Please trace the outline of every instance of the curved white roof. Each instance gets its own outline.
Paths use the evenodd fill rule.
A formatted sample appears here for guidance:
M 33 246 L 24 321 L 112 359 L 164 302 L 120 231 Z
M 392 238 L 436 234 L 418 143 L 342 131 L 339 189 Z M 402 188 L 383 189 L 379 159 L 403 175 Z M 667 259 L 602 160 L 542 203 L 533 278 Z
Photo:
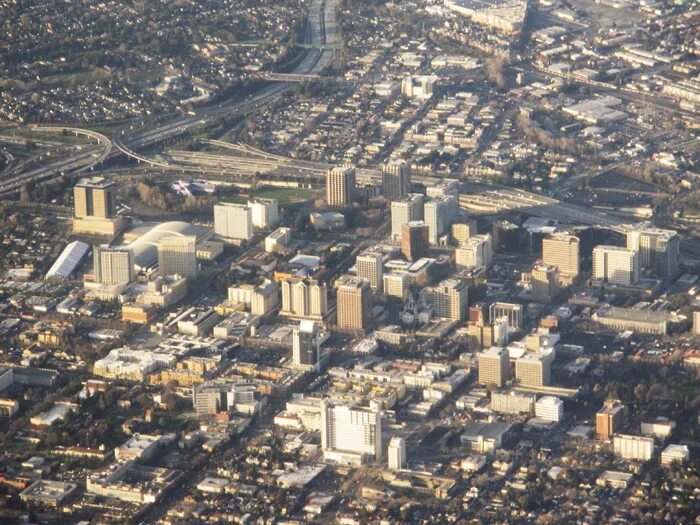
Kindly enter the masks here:
M 83 258 L 88 252 L 90 248 L 89 244 L 79 241 L 74 241 L 67 245 L 60 255 L 46 274 L 46 279 L 56 276 L 67 279 L 76 268 Z
M 189 223 L 181 221 L 172 221 L 159 224 L 137 239 L 127 246 L 132 250 L 134 257 L 134 265 L 137 271 L 147 268 L 156 264 L 158 259 L 157 246 L 158 242 L 162 239 L 173 235 L 180 236 L 197 235 L 201 233 L 201 229 Z

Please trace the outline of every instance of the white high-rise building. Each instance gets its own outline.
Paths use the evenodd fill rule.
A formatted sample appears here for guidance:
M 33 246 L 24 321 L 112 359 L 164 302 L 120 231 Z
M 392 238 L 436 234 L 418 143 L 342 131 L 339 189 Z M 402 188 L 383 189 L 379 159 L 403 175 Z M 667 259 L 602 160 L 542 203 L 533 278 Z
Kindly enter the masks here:
M 356 190 L 356 172 L 354 167 L 348 166 L 339 166 L 331 169 L 327 172 L 326 179 L 326 198 L 328 206 L 345 206 L 351 203 Z
M 270 229 L 278 223 L 279 219 L 279 212 L 278 201 L 274 199 L 257 198 L 247 202 L 247 204 L 253 213 L 251 215 L 253 227 L 261 229 Z
M 599 245 L 594 248 L 593 253 L 593 265 L 592 280 L 595 282 L 607 282 L 620 285 L 628 285 L 636 283 L 639 278 L 639 251 L 621 247 L 605 245 Z
M 405 467 L 406 461 L 406 444 L 404 439 L 398 436 L 393 436 L 389 442 L 387 454 L 388 464 L 388 468 L 394 470 L 399 470 Z
M 434 198 L 425 202 L 423 213 L 425 222 L 429 228 L 429 241 L 431 245 L 438 245 L 442 236 L 448 232 L 457 210 L 457 200 L 451 196 L 443 196 Z
M 423 220 L 423 195 L 410 195 L 401 199 L 391 203 L 392 240 L 401 240 L 403 225 L 410 223 L 409 222 Z
M 469 269 L 482 267 L 487 268 L 491 265 L 493 256 L 493 244 L 491 234 L 484 234 L 482 235 L 475 235 L 471 237 L 463 244 L 455 250 L 456 266 Z
M 383 289 L 383 258 L 381 253 L 368 251 L 363 253 L 356 258 L 356 271 L 358 277 L 368 280 L 373 291 L 377 293 L 382 293 Z
M 93 252 L 93 258 L 95 282 L 106 285 L 124 285 L 134 280 L 134 257 L 131 249 L 124 247 L 117 247 L 113 248 L 106 245 L 99 245 L 94 247 Z
M 292 340 L 293 344 L 292 361 L 295 367 L 305 368 L 316 371 L 319 369 L 320 357 L 320 341 L 318 328 L 313 321 L 301 321 L 299 327 L 293 330 Z
M 387 297 L 392 297 L 406 300 L 409 293 L 410 279 L 407 273 L 392 272 L 383 275 L 383 284 L 384 292 Z
M 536 417 L 545 421 L 557 422 L 561 421 L 563 414 L 563 403 L 559 398 L 552 396 L 542 396 L 535 404 L 535 415 Z
M 454 279 L 449 279 L 441 282 L 433 289 L 433 307 L 436 316 L 457 321 L 465 321 L 466 317 L 468 302 L 468 288 L 465 283 Z
M 492 345 L 499 347 L 503 347 L 507 344 L 508 340 L 508 319 L 506 316 L 496 319 L 492 322 L 493 326 L 493 340 Z
M 649 222 L 639 224 L 631 231 L 627 232 L 627 248 L 639 251 L 639 265 L 640 269 L 652 270 L 662 278 L 670 278 L 678 274 L 679 264 L 679 239 L 677 232 L 653 227 Z
M 159 240 L 157 247 L 159 272 L 161 276 L 172 275 L 179 275 L 189 279 L 196 277 L 198 270 L 196 256 L 196 236 L 170 236 Z
M 329 462 L 357 465 L 373 460 L 380 461 L 382 457 L 382 433 L 381 410 L 376 406 L 368 408 L 355 406 L 350 404 L 337 404 L 324 399 L 321 403 L 321 446 L 324 453 L 324 459 Z
M 240 240 L 250 240 L 253 236 L 253 210 L 245 204 L 229 203 L 220 203 L 214 206 L 214 215 L 215 233 L 224 238 Z

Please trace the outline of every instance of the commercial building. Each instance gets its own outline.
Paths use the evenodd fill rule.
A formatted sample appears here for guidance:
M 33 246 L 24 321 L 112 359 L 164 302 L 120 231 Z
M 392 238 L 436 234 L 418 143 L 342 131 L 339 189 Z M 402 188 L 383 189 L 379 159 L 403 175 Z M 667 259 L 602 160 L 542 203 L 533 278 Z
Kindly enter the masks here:
M 414 221 L 423 221 L 423 196 L 418 194 L 413 194 L 402 198 L 391 203 L 391 222 L 392 226 L 391 233 L 393 240 L 397 240 L 402 238 L 402 231 L 404 225 Z
M 356 189 L 356 172 L 354 167 L 345 166 L 334 167 L 327 172 L 326 179 L 326 198 L 328 206 L 347 206 L 352 202 Z
M 169 492 L 184 480 L 184 475 L 181 471 L 172 469 L 150 467 L 133 461 L 115 462 L 103 471 L 94 472 L 88 475 L 86 481 L 86 490 L 91 493 L 109 498 L 113 498 L 123 501 L 150 504 L 160 501 L 165 494 Z
M 700 310 L 693 312 L 693 316 L 692 331 L 693 335 L 700 335 Z
M 371 251 L 365 251 L 356 258 L 356 272 L 358 277 L 368 280 L 372 291 L 378 293 L 382 293 L 383 289 L 383 258 L 381 252 Z
M 163 277 L 159 276 L 148 282 L 146 291 L 140 294 L 137 298 L 137 304 L 157 306 L 161 308 L 165 308 L 174 304 L 184 298 L 187 292 L 187 279 L 176 274 Z
M 641 460 L 645 461 L 652 458 L 654 447 L 654 442 L 653 438 L 633 435 L 621 434 L 615 434 L 613 437 L 613 448 L 616 455 L 625 459 Z
M 504 386 L 510 375 L 510 370 L 509 353 L 507 349 L 498 347 L 492 347 L 478 354 L 478 378 L 480 384 L 485 385 L 493 385 L 499 387 Z
M 649 223 L 641 223 L 627 233 L 627 248 L 639 251 L 639 268 L 654 271 L 660 278 L 669 279 L 678 274 L 680 255 L 679 257 L 680 244 L 679 237 L 675 231 L 655 228 Z
M 531 394 L 519 393 L 512 391 L 499 392 L 498 390 L 491 393 L 491 402 L 490 409 L 496 412 L 513 415 L 518 414 L 533 414 L 535 405 L 535 396 Z
M 522 305 L 514 303 L 499 302 L 495 302 L 490 305 L 490 319 L 492 322 L 497 319 L 503 318 L 507 318 L 507 325 L 510 330 L 517 331 L 521 329 L 523 316 L 523 309 Z
M 478 268 L 487 268 L 492 264 L 493 250 L 492 238 L 490 234 L 484 234 L 482 235 L 473 235 L 464 243 L 455 249 L 455 262 L 457 267 L 469 269 Z
M 161 447 L 170 440 L 162 436 L 136 433 L 131 436 L 121 445 L 115 448 L 114 453 L 116 459 L 120 461 L 137 460 L 147 461 L 153 458 Z
M 609 471 L 609 470 L 600 475 L 596 481 L 596 485 L 605 487 L 609 487 L 617 489 L 627 489 L 632 482 L 633 474 L 619 471 Z
M 625 411 L 625 406 L 616 401 L 607 401 L 602 409 L 596 415 L 596 438 L 609 441 L 612 437 L 623 424 Z
M 250 310 L 253 315 L 265 316 L 272 312 L 279 304 L 279 294 L 277 284 L 271 281 L 267 280 L 253 288 L 250 300 Z
M 468 288 L 466 283 L 453 279 L 449 279 L 443 281 L 433 288 L 433 308 L 436 316 L 456 321 L 465 321 L 466 317 L 468 302 Z
M 514 427 L 509 423 L 502 422 L 486 423 L 475 422 L 466 425 L 460 438 L 462 443 L 467 446 L 474 452 L 481 454 L 486 454 L 491 453 L 500 448 L 510 437 Z
M 429 247 L 429 227 L 424 221 L 412 221 L 402 226 L 401 235 L 401 250 L 404 257 L 410 261 L 416 261 L 428 255 Z
M 253 210 L 245 204 L 231 203 L 220 203 L 214 206 L 214 223 L 215 233 L 223 238 L 247 241 L 253 237 Z
M 534 264 L 531 273 L 530 282 L 532 299 L 537 302 L 549 304 L 554 299 L 559 292 L 559 273 L 557 267 L 540 261 Z
M 388 464 L 388 469 L 397 470 L 403 469 L 406 463 L 406 444 L 404 438 L 397 436 L 393 436 L 389 442 L 387 454 Z
M 452 238 L 459 244 L 465 244 L 469 239 L 471 237 L 478 234 L 476 221 L 469 221 L 463 222 L 453 223 L 451 227 Z
M 218 379 L 199 384 L 194 386 L 192 396 L 193 406 L 198 416 L 210 415 L 222 412 L 235 412 L 247 414 L 257 413 L 260 409 L 260 402 L 255 399 L 256 386 L 251 383 L 242 383 L 235 381 L 223 379 Z
M 417 75 L 408 75 L 402 79 L 401 86 L 401 93 L 409 98 L 416 98 L 422 100 L 429 100 L 432 96 L 437 77 L 433 76 Z
M 552 422 L 560 422 L 563 416 L 563 401 L 557 397 L 551 396 L 542 396 L 535 404 L 535 416 L 542 420 Z
M 424 221 L 428 225 L 429 231 L 429 241 L 431 245 L 436 245 L 440 244 L 441 238 L 448 232 L 457 211 L 457 200 L 451 196 L 439 196 L 425 201 L 423 212 Z
M 357 331 L 363 331 L 369 328 L 371 322 L 372 294 L 369 281 L 360 278 L 352 277 L 346 277 L 337 288 L 337 326 L 342 329 Z
M 380 461 L 382 457 L 382 414 L 380 409 L 376 407 L 365 408 L 347 404 L 337 404 L 324 400 L 321 404 L 321 446 L 324 453 L 324 459 L 329 462 L 359 465 L 371 460 Z
M 592 319 L 604 326 L 619 331 L 623 331 L 630 330 L 636 332 L 663 335 L 667 333 L 668 312 L 618 307 L 606 307 L 596 312 L 592 315 Z
M 551 384 L 551 366 L 554 356 L 553 352 L 543 353 L 532 353 L 528 352 L 516 360 L 515 365 L 515 373 L 516 379 L 522 386 L 534 386 L 532 387 L 546 386 Z
M 444 197 L 451 196 L 458 200 L 459 196 L 459 181 L 456 179 L 449 179 L 445 178 L 433 185 L 426 187 L 426 196 L 429 198 Z
M 410 192 L 411 186 L 410 169 L 407 163 L 403 161 L 395 161 L 386 163 L 381 166 L 382 176 L 382 192 L 385 198 L 391 201 L 402 198 Z
M 198 270 L 196 254 L 196 236 L 168 236 L 159 240 L 157 248 L 158 252 L 158 265 L 160 276 L 175 275 L 179 275 L 191 280 L 196 277 Z
M 159 224 L 148 231 L 129 244 L 128 247 L 134 254 L 134 264 L 137 272 L 152 269 L 156 267 L 158 263 L 158 245 L 161 240 L 168 237 L 179 236 L 195 236 L 199 237 L 209 229 L 197 226 L 186 222 L 178 221 L 172 221 Z
M 58 481 L 40 479 L 34 482 L 20 493 L 20 499 L 25 502 L 47 507 L 59 507 L 72 497 L 78 490 L 78 484 Z
M 55 277 L 66 279 L 70 277 L 90 250 L 90 246 L 84 242 L 78 241 L 73 241 L 66 246 L 49 270 L 45 277 L 47 280 Z
M 150 373 L 161 368 L 173 366 L 177 359 L 174 355 L 143 350 L 134 350 L 127 348 L 118 348 L 110 351 L 107 356 L 94 362 L 93 371 L 95 375 L 112 379 L 122 379 L 143 382 L 146 376 Z
M 452 11 L 469 19 L 474 23 L 495 29 L 507 34 L 517 33 L 522 29 L 528 10 L 528 0 L 445 0 L 444 5 Z
M 300 319 L 308 319 L 321 321 L 327 316 L 328 310 L 327 288 L 325 284 L 312 279 L 298 277 L 285 280 L 280 283 L 282 298 L 282 305 L 280 315 Z
M 383 284 L 384 294 L 388 297 L 398 298 L 403 300 L 407 299 L 410 291 L 409 287 L 410 281 L 408 274 L 406 273 L 391 272 L 383 275 Z
M 593 251 L 593 264 L 592 279 L 594 282 L 615 284 L 624 286 L 636 283 L 639 279 L 639 253 L 637 250 L 614 246 L 604 245 L 597 245 Z
M 565 233 L 556 233 L 544 239 L 542 244 L 543 252 L 542 259 L 544 263 L 556 266 L 559 272 L 559 276 L 562 284 L 571 284 L 575 280 L 579 273 L 580 257 L 580 242 L 577 236 Z
M 127 247 L 116 247 L 112 248 L 107 245 L 98 245 L 93 248 L 94 277 L 96 283 L 107 285 L 121 285 L 126 284 L 134 280 L 135 275 L 134 268 L 134 253 Z
M 318 371 L 320 363 L 320 352 L 321 340 L 319 330 L 316 324 L 312 321 L 305 320 L 300 322 L 299 326 L 294 328 L 292 336 L 292 362 L 295 367 Z
M 286 227 L 280 227 L 274 231 L 269 235 L 265 237 L 265 251 L 269 253 L 275 253 L 284 250 L 288 245 L 291 239 L 291 229 Z
M 681 464 L 686 463 L 689 459 L 690 455 L 688 445 L 669 444 L 661 453 L 660 462 L 661 466 L 667 466 L 674 462 Z
M 271 228 L 279 222 L 279 212 L 278 201 L 274 199 L 257 198 L 247 202 L 247 204 L 251 211 L 251 216 L 253 227 L 266 230 Z
M 77 234 L 85 234 L 114 236 L 120 229 L 122 222 L 116 215 L 116 184 L 102 177 L 82 178 L 74 187 L 75 216 L 73 222 L 73 232 Z

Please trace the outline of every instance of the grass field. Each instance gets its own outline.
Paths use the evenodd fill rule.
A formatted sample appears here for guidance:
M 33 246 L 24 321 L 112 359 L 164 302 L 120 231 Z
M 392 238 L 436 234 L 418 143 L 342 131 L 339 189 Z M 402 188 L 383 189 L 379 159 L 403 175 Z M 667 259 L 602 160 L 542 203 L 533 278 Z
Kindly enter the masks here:
M 276 199 L 280 205 L 290 204 L 313 199 L 317 193 L 315 190 L 300 188 L 263 188 L 265 189 L 256 190 L 252 192 L 251 198 L 267 198 Z M 221 200 L 236 203 L 247 203 L 248 197 L 244 195 L 228 195 Z

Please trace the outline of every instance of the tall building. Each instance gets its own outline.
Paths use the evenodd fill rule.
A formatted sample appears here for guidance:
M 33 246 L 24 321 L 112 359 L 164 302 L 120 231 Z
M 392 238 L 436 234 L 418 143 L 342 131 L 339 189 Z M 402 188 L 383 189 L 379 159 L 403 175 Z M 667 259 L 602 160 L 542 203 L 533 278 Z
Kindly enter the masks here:
M 402 226 L 401 237 L 401 250 L 404 257 L 410 261 L 415 261 L 428 255 L 429 249 L 429 227 L 424 221 L 412 221 Z
M 542 259 L 545 264 L 550 264 L 557 267 L 562 284 L 568 285 L 573 283 L 579 273 L 580 261 L 580 240 L 574 235 L 563 233 L 555 233 L 544 239 L 542 245 Z
M 398 470 L 403 469 L 406 463 L 406 444 L 404 439 L 398 436 L 393 436 L 389 442 L 387 454 L 388 468 L 394 470 Z
M 73 227 L 74 233 L 105 235 L 114 235 L 119 229 L 121 221 L 116 215 L 116 183 L 99 176 L 81 179 L 74 187 L 74 201 L 75 205 Z
M 507 349 L 500 347 L 492 347 L 478 354 L 478 378 L 480 384 L 485 385 L 494 385 L 498 387 L 504 386 L 510 375 L 510 369 L 509 354 Z
M 261 198 L 257 198 L 247 202 L 247 204 L 251 211 L 252 224 L 254 228 L 265 229 L 270 229 L 278 223 L 279 219 L 279 212 L 278 201 L 274 199 Z
M 551 384 L 551 365 L 554 355 L 553 353 L 529 353 L 529 351 L 515 361 L 515 375 L 518 382 L 525 386 L 546 386 Z
M 107 245 L 98 245 L 93 248 L 93 258 L 95 282 L 106 285 L 121 285 L 126 284 L 134 280 L 134 257 L 131 249 L 124 247 L 110 247 Z
M 402 235 L 402 229 L 404 225 L 410 222 L 423 220 L 423 195 L 410 195 L 399 200 L 393 201 L 391 207 L 392 239 L 395 240 L 401 239 Z
M 692 333 L 694 335 L 700 335 L 700 310 L 693 312 Z
M 594 248 L 593 253 L 593 263 L 592 280 L 595 282 L 606 282 L 619 285 L 630 285 L 636 283 L 639 278 L 639 254 L 638 250 L 606 245 L 599 245 Z
M 493 251 L 492 238 L 489 234 L 471 236 L 465 243 L 456 248 L 455 252 L 456 266 L 460 268 L 472 269 L 475 268 L 487 268 L 492 264 Z
M 367 251 L 359 255 L 356 259 L 356 269 L 358 277 L 368 280 L 373 291 L 377 293 L 382 293 L 383 289 L 383 258 L 381 253 L 377 252 Z
M 452 224 L 451 230 L 453 239 L 459 244 L 463 244 L 467 242 L 469 238 L 478 234 L 476 221 L 471 220 L 466 222 L 461 222 Z
M 532 297 L 534 301 L 542 303 L 550 303 L 559 292 L 559 283 L 558 270 L 556 266 L 551 265 L 538 261 L 533 266 L 530 279 Z
M 388 297 L 398 298 L 404 300 L 408 298 L 409 293 L 410 279 L 407 273 L 391 272 L 383 275 L 383 284 L 384 294 Z
M 253 210 L 245 204 L 231 203 L 220 203 L 214 206 L 214 219 L 215 233 L 224 238 L 249 241 L 253 236 Z
M 372 407 L 368 408 L 345 404 L 335 404 L 323 399 L 321 403 L 321 445 L 326 461 L 338 463 L 358 465 L 373 460 L 380 461 L 382 457 L 382 432 L 381 411 L 377 408 Z
M 356 175 L 355 168 L 350 166 L 339 166 L 331 169 L 327 172 L 326 181 L 326 198 L 328 206 L 345 206 L 351 204 L 356 190 Z
M 169 236 L 160 240 L 157 247 L 158 253 L 158 264 L 159 272 L 162 276 L 178 274 L 189 279 L 196 277 L 198 271 L 196 255 L 196 236 Z
M 500 318 L 507 318 L 507 325 L 510 330 L 517 331 L 522 327 L 523 309 L 522 305 L 514 303 L 499 302 L 491 303 L 490 310 L 490 321 L 492 322 Z
M 396 161 L 383 164 L 381 168 L 382 174 L 382 192 L 385 198 L 391 201 L 402 198 L 409 193 L 411 188 L 410 169 L 407 163 L 403 161 Z
M 276 283 L 268 280 L 265 280 L 264 282 L 254 288 L 250 297 L 250 309 L 252 314 L 255 315 L 265 316 L 271 313 L 279 303 L 279 296 L 278 288 Z
M 302 319 L 308 319 L 321 321 L 326 317 L 328 310 L 327 288 L 325 284 L 313 279 L 298 277 L 285 280 L 280 283 L 282 295 L 282 307 L 280 315 Z
M 436 246 L 440 243 L 440 239 L 449 229 L 458 209 L 457 200 L 451 196 L 438 196 L 425 202 L 423 213 L 425 222 L 429 228 L 429 243 Z
M 320 357 L 320 346 L 321 342 L 317 325 L 312 321 L 305 320 L 300 322 L 299 327 L 294 328 L 292 336 L 292 362 L 295 367 L 307 368 L 316 371 L 319 369 Z
M 358 331 L 363 331 L 369 328 L 371 323 L 372 295 L 370 284 L 368 280 L 352 277 L 346 277 L 338 287 L 337 292 L 337 326 L 342 329 Z
M 468 322 L 477 324 L 481 326 L 487 323 L 487 317 L 486 304 L 482 302 L 477 302 L 468 308 Z
M 639 268 L 653 271 L 660 277 L 667 279 L 674 277 L 679 271 L 679 238 L 676 231 L 654 228 L 649 222 L 638 224 L 635 228 L 627 233 L 627 248 L 639 251 Z
M 234 410 L 237 405 L 244 405 L 254 412 L 256 386 L 249 383 L 239 383 L 223 380 L 215 380 L 199 384 L 193 387 L 192 397 L 193 405 L 197 415 L 209 415 Z
M 508 253 L 518 253 L 522 248 L 523 243 L 522 240 L 523 230 L 516 225 L 508 221 L 495 221 L 492 226 L 492 235 L 494 247 L 496 251 Z
M 618 401 L 614 400 L 608 400 L 600 411 L 596 415 L 596 438 L 609 441 L 622 425 L 624 421 L 625 406 Z
M 559 398 L 552 396 L 542 396 L 535 404 L 535 416 L 539 419 L 552 422 L 560 422 L 563 416 L 563 403 Z
M 468 288 L 465 283 L 454 279 L 449 279 L 443 281 L 433 288 L 433 307 L 436 316 L 462 322 L 465 321 L 466 317 L 468 302 Z

